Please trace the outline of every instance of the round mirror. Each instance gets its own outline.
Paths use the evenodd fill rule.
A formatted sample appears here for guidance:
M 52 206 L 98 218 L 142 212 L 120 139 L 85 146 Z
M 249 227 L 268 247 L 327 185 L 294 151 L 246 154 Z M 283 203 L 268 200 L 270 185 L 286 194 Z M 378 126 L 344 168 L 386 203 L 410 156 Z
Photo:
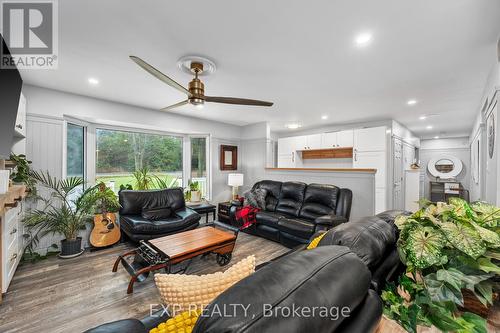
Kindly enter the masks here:
M 463 165 L 460 159 L 459 159 L 454 156 L 448 155 L 433 158 L 428 162 L 427 169 L 431 175 L 437 178 L 447 179 L 451 179 L 457 177 L 461 172 L 463 168 Z
M 439 159 L 435 164 L 435 169 L 440 172 L 443 173 L 450 173 L 454 168 L 454 164 L 452 160 L 448 159 Z

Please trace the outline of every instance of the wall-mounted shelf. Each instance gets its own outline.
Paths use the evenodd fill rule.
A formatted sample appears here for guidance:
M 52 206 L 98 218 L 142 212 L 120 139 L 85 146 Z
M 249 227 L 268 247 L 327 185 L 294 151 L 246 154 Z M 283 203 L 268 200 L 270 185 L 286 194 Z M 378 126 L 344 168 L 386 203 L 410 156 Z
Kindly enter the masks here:
M 344 158 L 353 158 L 353 147 L 343 147 L 341 148 L 319 149 L 303 150 L 299 151 L 302 153 L 302 159 L 321 159 Z

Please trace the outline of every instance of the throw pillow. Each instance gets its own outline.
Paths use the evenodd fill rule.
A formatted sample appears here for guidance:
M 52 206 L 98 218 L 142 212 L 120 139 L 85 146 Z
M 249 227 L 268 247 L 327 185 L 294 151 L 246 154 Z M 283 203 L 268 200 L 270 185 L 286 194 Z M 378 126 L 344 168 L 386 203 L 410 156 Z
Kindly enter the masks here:
M 318 236 L 313 239 L 307 247 L 306 249 L 308 250 L 313 249 L 317 247 L 321 239 L 325 236 L 326 232 Z
M 209 303 L 221 293 L 237 282 L 250 275 L 255 271 L 255 257 L 251 255 L 235 264 L 224 272 L 218 272 L 201 276 L 181 274 L 155 274 L 155 281 L 164 304 L 169 305 L 171 313 L 175 315 L 181 312 L 196 309 L 200 310 Z
M 154 221 L 157 220 L 170 217 L 172 214 L 172 210 L 168 207 L 158 207 L 156 208 L 151 208 L 143 209 L 141 214 L 143 218 Z
M 160 324 L 156 327 L 150 330 L 149 333 L 174 333 L 172 332 L 180 333 L 191 332 L 201 312 L 202 311 L 196 310 L 194 311 L 186 311 L 179 314 L 169 319 L 165 322 Z

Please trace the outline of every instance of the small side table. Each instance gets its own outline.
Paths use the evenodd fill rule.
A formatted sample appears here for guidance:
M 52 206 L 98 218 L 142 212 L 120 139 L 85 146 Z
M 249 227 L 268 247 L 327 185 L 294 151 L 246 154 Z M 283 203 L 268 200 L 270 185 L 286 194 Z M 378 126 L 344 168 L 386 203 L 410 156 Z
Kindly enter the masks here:
M 216 220 L 216 206 L 206 202 L 198 204 L 190 205 L 187 206 L 187 207 L 194 210 L 195 211 L 199 214 L 201 215 L 205 214 L 206 222 L 207 224 L 209 221 L 209 214 L 212 213 L 214 221 Z
M 232 205 L 230 201 L 226 202 L 222 202 L 218 204 L 218 221 L 228 224 L 230 224 L 230 209 Z

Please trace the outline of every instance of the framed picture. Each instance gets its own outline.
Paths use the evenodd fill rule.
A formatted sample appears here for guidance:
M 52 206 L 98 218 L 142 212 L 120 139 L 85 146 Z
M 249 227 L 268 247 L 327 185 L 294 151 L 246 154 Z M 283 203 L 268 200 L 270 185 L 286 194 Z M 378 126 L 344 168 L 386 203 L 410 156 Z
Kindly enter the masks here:
M 223 170 L 237 170 L 237 164 L 238 146 L 222 145 L 220 147 L 220 169 Z

